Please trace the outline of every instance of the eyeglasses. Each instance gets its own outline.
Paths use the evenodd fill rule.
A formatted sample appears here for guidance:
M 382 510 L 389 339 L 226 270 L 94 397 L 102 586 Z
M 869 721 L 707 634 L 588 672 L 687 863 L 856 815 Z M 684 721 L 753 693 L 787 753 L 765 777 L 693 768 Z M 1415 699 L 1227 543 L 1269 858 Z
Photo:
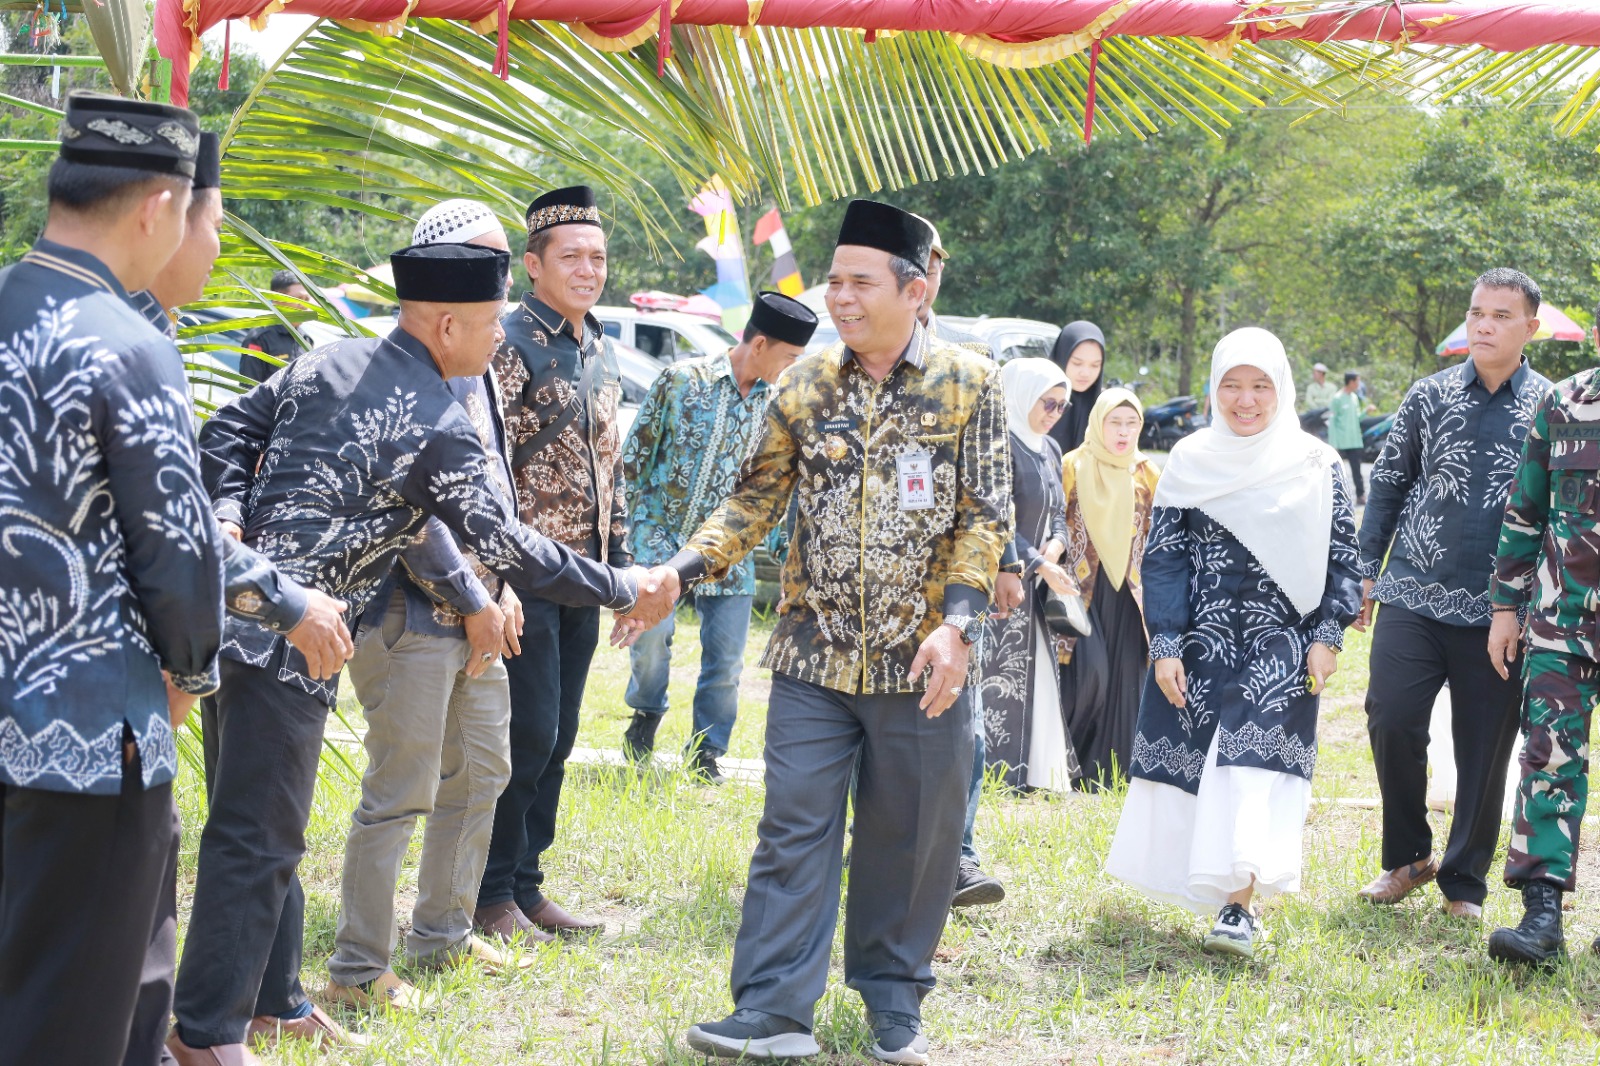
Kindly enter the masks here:
M 1040 401 L 1044 411 L 1047 414 L 1055 414 L 1063 412 L 1069 407 L 1069 401 L 1065 400 L 1058 400 L 1046 398 Z

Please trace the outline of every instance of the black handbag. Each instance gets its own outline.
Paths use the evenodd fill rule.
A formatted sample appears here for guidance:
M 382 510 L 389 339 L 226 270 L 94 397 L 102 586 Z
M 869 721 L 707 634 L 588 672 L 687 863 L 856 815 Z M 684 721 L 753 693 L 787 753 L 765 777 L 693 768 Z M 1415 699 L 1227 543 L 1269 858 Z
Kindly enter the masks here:
M 1047 625 L 1053 634 L 1065 637 L 1087 636 L 1092 634 L 1093 627 L 1083 603 L 1081 596 L 1064 596 L 1050 589 L 1045 596 L 1043 613 Z

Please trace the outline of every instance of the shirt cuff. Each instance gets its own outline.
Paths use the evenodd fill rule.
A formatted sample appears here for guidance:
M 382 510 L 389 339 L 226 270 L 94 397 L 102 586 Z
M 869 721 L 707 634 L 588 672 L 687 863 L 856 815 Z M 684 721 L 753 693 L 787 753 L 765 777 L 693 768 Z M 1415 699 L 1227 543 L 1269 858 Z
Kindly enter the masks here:
M 1318 624 L 1312 631 L 1311 638 L 1314 643 L 1321 643 L 1337 651 L 1343 651 L 1344 627 L 1334 619 L 1328 619 Z
M 988 607 L 990 597 L 974 587 L 959 583 L 950 583 L 945 586 L 944 595 L 944 618 L 959 617 L 976 617 L 982 615 Z
M 693 583 L 704 579 L 709 571 L 705 557 L 695 550 L 685 548 L 676 554 L 665 564 L 678 572 L 681 584 L 685 591 Z
M 185 693 L 200 697 L 211 695 L 218 691 L 220 684 L 220 675 L 217 661 L 213 659 L 206 672 L 197 674 L 184 674 L 174 671 L 167 672 L 172 686 Z
M 268 608 L 258 620 L 274 631 L 286 634 L 298 626 L 304 618 L 309 606 L 309 597 L 306 588 L 279 573 L 277 595 L 269 604 Z
M 616 598 L 605 606 L 617 613 L 625 615 L 632 611 L 638 600 L 638 588 L 636 579 L 625 569 L 615 569 L 618 589 Z
M 1181 636 L 1177 634 L 1158 634 L 1151 635 L 1149 654 L 1149 658 L 1153 662 L 1159 659 L 1170 658 L 1181 658 L 1182 652 L 1182 645 Z
M 218 522 L 229 522 L 243 529 L 245 525 L 245 518 L 242 504 L 236 500 L 224 498 L 213 502 L 213 512 Z

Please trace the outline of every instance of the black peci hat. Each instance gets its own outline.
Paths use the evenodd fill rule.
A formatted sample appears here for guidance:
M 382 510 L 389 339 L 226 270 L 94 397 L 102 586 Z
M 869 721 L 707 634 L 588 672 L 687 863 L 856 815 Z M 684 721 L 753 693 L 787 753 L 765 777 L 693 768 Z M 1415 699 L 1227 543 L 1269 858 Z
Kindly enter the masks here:
M 803 347 L 808 344 L 818 325 L 818 316 L 803 304 L 788 296 L 772 291 L 761 291 L 753 303 L 748 326 L 777 341 Z
M 61 134 L 60 156 L 68 161 L 90 165 L 121 167 L 193 178 L 200 141 L 199 121 L 192 111 L 172 105 L 128 99 L 110 95 L 78 91 L 68 96 Z
M 837 245 L 853 245 L 878 249 L 908 261 L 926 273 L 935 238 L 931 224 L 913 213 L 876 201 L 858 199 L 850 202 L 841 225 Z
M 220 136 L 208 131 L 202 131 L 197 152 L 193 182 L 193 190 L 220 188 L 221 183 L 220 166 Z
M 399 300 L 445 303 L 499 302 L 504 301 L 509 273 L 510 255 L 505 251 L 474 245 L 444 243 L 411 246 L 391 254 L 390 261 L 394 277 L 394 289 Z
M 525 216 L 528 237 L 545 229 L 564 224 L 601 224 L 594 191 L 588 186 L 579 185 L 555 190 L 539 196 L 530 203 Z

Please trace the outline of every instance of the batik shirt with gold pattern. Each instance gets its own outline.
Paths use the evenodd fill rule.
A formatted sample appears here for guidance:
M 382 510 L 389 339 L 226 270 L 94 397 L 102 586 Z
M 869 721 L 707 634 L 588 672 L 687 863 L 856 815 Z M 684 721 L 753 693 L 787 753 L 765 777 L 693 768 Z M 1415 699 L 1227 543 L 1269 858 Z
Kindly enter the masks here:
M 1002 553 L 1012 537 L 1011 469 L 1007 422 L 996 364 L 929 335 L 918 325 L 901 359 L 881 382 L 874 381 L 840 343 L 800 361 L 781 377 L 734 494 L 694 533 L 677 563 L 685 577 L 720 579 L 786 516 L 793 496 L 797 523 L 784 567 L 777 624 L 761 665 L 805 682 L 840 691 L 872 694 L 918 692 L 927 684 L 909 668 L 921 644 L 948 615 L 977 615 L 989 602 Z
M 631 565 L 617 407 L 621 398 L 621 375 L 599 321 L 592 315 L 585 315 L 581 345 L 573 324 L 529 292 L 517 307 L 502 319 L 506 337 L 493 362 L 500 385 L 509 455 L 561 416 L 569 404 L 581 403 L 576 416 L 555 438 L 514 470 L 521 520 L 551 539 L 593 558 L 624 567 Z M 593 359 L 602 359 L 586 399 L 576 395 L 586 365 Z

